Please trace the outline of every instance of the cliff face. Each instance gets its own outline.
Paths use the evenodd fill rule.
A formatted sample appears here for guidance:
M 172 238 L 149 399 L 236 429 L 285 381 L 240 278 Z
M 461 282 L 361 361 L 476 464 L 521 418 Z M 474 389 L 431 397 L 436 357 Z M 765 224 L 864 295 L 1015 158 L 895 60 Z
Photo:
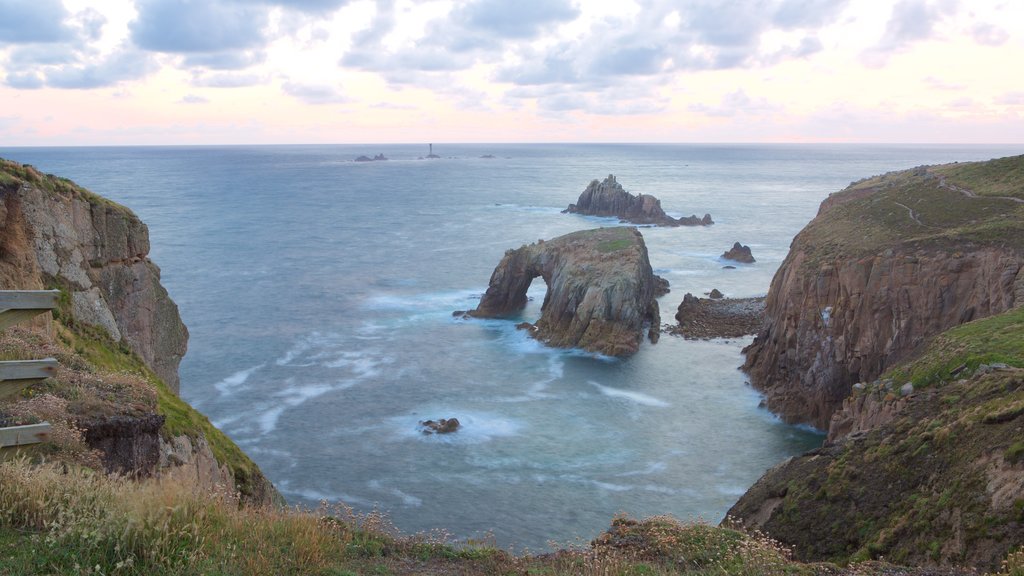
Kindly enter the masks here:
M 534 335 L 540 340 L 557 347 L 577 347 L 613 356 L 627 356 L 638 351 L 646 324 L 651 339 L 656 340 L 661 322 L 656 298 L 658 288 L 641 234 L 634 228 L 604 228 L 577 232 L 508 251 L 493 272 L 488 288 L 477 309 L 468 314 L 477 317 L 506 317 L 514 315 L 526 306 L 526 293 L 534 277 L 542 277 L 548 286 L 540 318 L 534 327 Z
M 617 217 L 623 221 L 635 224 L 652 224 L 660 226 L 693 226 L 714 224 L 709 214 L 700 219 L 694 215 L 685 218 L 675 219 L 667 215 L 661 207 L 660 200 L 653 196 L 641 194 L 635 196 L 626 191 L 617 181 L 613 175 L 609 175 L 602 183 L 594 179 L 581 194 L 575 204 L 571 204 L 562 212 L 609 217 Z
M 7 269 L 0 274 L 5 289 L 41 288 L 47 285 L 61 287 L 70 293 L 73 321 L 101 328 L 115 341 L 127 344 L 176 393 L 179 387 L 178 366 L 186 350 L 188 334 L 176 306 L 160 283 L 160 270 L 148 259 L 149 247 L 148 229 L 131 211 L 88 192 L 63 179 L 42 175 L 33 169 L 4 161 L 7 172 L 0 184 L 0 198 L 3 206 L 0 217 L 5 227 L 0 240 L 5 255 L 0 261 L 0 266 Z
M 753 385 L 766 393 L 768 407 L 790 422 L 806 422 L 826 430 L 833 412 L 840 407 L 854 383 L 873 380 L 890 367 L 914 354 L 931 336 L 970 320 L 997 314 L 1017 304 L 1024 287 L 1024 251 L 1020 234 L 1024 217 L 1024 205 L 1012 197 L 969 195 L 949 184 L 943 167 L 892 174 L 860 183 L 824 201 L 817 217 L 796 237 L 769 290 L 765 324 L 747 350 L 745 367 Z
M 238 491 L 248 503 L 277 503 L 281 497 L 252 461 L 204 417 L 178 397 L 178 365 L 186 350 L 188 334 L 176 306 L 160 283 L 160 270 L 148 259 L 149 241 L 146 226 L 128 209 L 100 197 L 63 178 L 42 175 L 31 167 L 0 159 L 0 289 L 33 289 L 58 287 L 65 293 L 51 330 L 35 335 L 25 331 L 12 336 L 7 345 L 25 357 L 57 356 L 61 363 L 56 376 L 41 386 L 33 400 L 21 403 L 20 411 L 53 421 L 65 433 L 48 447 L 57 454 L 78 454 L 77 437 L 98 456 L 98 465 L 107 471 L 135 477 L 178 476 L 195 480 L 202 489 L 221 487 Z M 146 367 L 160 379 L 159 383 L 147 374 Z

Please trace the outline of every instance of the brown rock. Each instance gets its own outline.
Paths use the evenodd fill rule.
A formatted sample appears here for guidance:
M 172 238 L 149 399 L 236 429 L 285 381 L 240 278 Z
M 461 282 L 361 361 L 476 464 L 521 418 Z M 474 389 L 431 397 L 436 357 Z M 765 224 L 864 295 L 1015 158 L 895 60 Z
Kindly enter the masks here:
M 457 431 L 461 426 L 461 425 L 457 418 L 453 418 L 445 419 L 443 418 L 437 421 L 431 420 L 421 421 L 419 424 L 423 427 L 422 432 L 427 435 L 434 434 L 448 434 Z
M 754 263 L 756 261 L 752 255 L 751 250 L 748 246 L 742 245 L 736 241 L 731 249 L 722 254 L 721 258 L 743 263 Z
M 656 296 L 656 284 L 642 236 L 636 228 L 618 227 L 581 231 L 508 251 L 493 272 L 488 288 L 476 310 L 468 312 L 470 316 L 491 318 L 513 316 L 523 309 L 527 301 L 526 293 L 533 279 L 541 275 L 548 287 L 541 315 L 531 333 L 540 340 L 555 347 L 576 347 L 613 356 L 628 356 L 638 351 L 646 326 L 649 337 L 654 340 L 660 327 L 660 318 Z
M 653 196 L 641 194 L 635 196 L 626 191 L 616 180 L 613 175 L 609 175 L 602 183 L 594 179 L 581 194 L 575 204 L 571 204 L 562 213 L 572 213 L 619 218 L 623 221 L 635 224 L 651 224 L 659 226 L 703 226 L 713 224 L 711 217 L 708 213 L 701 219 L 695 215 L 685 218 L 675 219 L 667 215 L 661 207 L 660 200 Z

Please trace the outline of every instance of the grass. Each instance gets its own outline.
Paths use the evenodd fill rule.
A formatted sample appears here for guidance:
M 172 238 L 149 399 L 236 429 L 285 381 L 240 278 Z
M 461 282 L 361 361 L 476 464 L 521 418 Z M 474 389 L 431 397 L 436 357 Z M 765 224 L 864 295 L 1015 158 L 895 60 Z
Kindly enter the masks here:
M 0 158 L 0 186 L 14 186 L 24 184 L 33 185 L 49 193 L 71 198 L 80 198 L 97 207 L 101 207 L 107 210 L 135 218 L 134 213 L 128 208 L 79 186 L 69 179 L 48 174 L 43 174 L 30 165 L 20 163 Z
M 857 258 L 872 255 L 903 245 L 909 249 L 956 250 L 971 244 L 1002 246 L 1024 250 L 1024 204 L 998 198 L 1004 196 L 1024 198 L 1024 155 L 985 162 L 954 164 L 895 172 L 859 181 L 832 197 L 833 206 L 813 220 L 798 237 L 808 256 L 804 266 L 815 267 L 838 259 Z M 948 182 L 973 190 L 979 196 L 972 198 L 941 185 L 939 176 L 945 176 Z
M 682 523 L 662 516 L 641 521 L 616 517 L 611 530 L 589 546 L 537 556 L 515 556 L 486 543 L 455 545 L 433 536 L 400 536 L 379 513 L 360 515 L 343 506 L 310 510 L 242 507 L 231 493 L 209 494 L 181 481 L 133 481 L 99 475 L 83 468 L 33 464 L 23 459 L 0 463 L 0 574 L 93 574 L 144 575 L 201 574 L 238 575 L 444 574 L 651 575 L 676 574 L 811 574 L 810 568 L 789 560 L 787 551 L 769 539 L 732 529 Z
M 982 364 L 1004 363 L 1011 366 L 1024 368 L 1024 307 L 1019 306 L 1004 313 L 958 326 L 936 337 L 926 348 L 923 354 L 913 361 L 896 368 L 883 377 L 912 382 L 917 389 L 956 379 L 960 374 L 954 375 L 955 369 L 965 366 L 963 373 L 972 373 Z
M 982 162 L 959 163 L 936 167 L 933 171 L 946 177 L 948 182 L 962 188 L 966 188 L 981 196 L 1013 197 L 1024 199 L 1024 156 L 1014 156 Z

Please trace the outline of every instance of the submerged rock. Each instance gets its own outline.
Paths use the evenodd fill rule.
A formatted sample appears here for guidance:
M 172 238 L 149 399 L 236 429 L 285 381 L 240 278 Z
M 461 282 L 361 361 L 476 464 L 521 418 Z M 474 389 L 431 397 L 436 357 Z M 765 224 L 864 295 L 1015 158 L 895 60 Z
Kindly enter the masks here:
M 709 213 L 700 218 L 695 215 L 677 220 L 667 215 L 661 207 L 660 200 L 653 196 L 641 194 L 635 196 L 626 191 L 616 180 L 613 175 L 609 175 L 602 183 L 594 179 L 581 194 L 575 204 L 571 204 L 562 213 L 575 213 L 587 215 L 618 217 L 623 221 L 635 224 L 651 224 L 659 226 L 697 226 L 714 224 Z
M 556 347 L 575 347 L 612 356 L 628 356 L 638 351 L 646 327 L 649 337 L 655 341 L 660 328 L 660 317 L 656 298 L 659 288 L 667 287 L 657 282 L 649 262 L 647 250 L 639 230 L 629 227 L 617 227 L 581 231 L 507 251 L 493 273 L 487 290 L 476 309 L 468 312 L 468 316 L 487 318 L 513 317 L 526 306 L 528 289 L 534 278 L 541 276 L 548 286 L 540 318 L 529 331 L 539 340 Z
M 736 241 L 731 249 L 722 254 L 721 258 L 743 263 L 752 263 L 757 262 L 752 255 L 750 247 L 745 245 L 742 245 Z
M 432 420 L 420 421 L 419 423 L 422 428 L 422 433 L 426 435 L 435 434 L 445 434 L 452 433 L 458 430 L 462 426 L 457 418 L 452 418 L 446 419 L 442 418 L 437 421 Z

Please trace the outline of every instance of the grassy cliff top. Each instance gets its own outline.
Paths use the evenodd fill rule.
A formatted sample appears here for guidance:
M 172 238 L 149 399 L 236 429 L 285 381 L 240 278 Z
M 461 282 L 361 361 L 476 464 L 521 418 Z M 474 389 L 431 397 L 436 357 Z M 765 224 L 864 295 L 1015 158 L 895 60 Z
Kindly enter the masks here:
M 796 242 L 810 255 L 812 264 L 837 258 L 859 257 L 901 246 L 917 249 L 963 248 L 972 244 L 1010 247 L 1015 250 L 1024 250 L 1024 155 L 981 162 L 961 163 L 917 168 L 884 174 L 854 183 L 846 189 L 832 195 L 823 203 L 818 215 L 798 237 Z
M 51 174 L 43 174 L 31 165 L 0 158 L 0 189 L 14 186 L 31 185 L 50 193 L 65 197 L 82 198 L 94 206 L 100 207 L 129 216 L 133 219 L 138 219 L 129 208 L 90 191 L 78 185 L 69 179 Z

